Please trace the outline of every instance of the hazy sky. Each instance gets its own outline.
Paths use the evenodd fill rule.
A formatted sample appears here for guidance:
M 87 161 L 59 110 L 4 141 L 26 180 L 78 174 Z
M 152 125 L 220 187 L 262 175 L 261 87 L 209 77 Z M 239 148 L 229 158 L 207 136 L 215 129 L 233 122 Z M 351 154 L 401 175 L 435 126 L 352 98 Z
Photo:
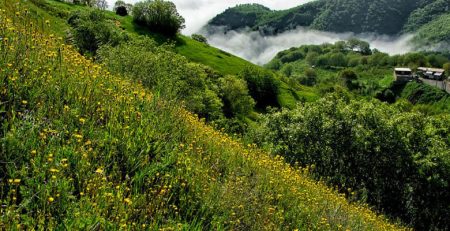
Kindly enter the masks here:
M 182 32 L 189 35 L 196 32 L 203 26 L 212 18 L 216 15 L 222 12 L 229 7 L 232 7 L 238 4 L 247 3 L 258 3 L 266 6 L 272 9 L 285 9 L 300 5 L 307 2 L 312 0 L 172 0 L 176 5 L 178 10 L 181 14 L 186 20 L 186 29 Z M 111 8 L 113 6 L 116 0 L 107 0 Z M 141 0 L 125 0 L 125 2 L 130 3 L 134 3 Z

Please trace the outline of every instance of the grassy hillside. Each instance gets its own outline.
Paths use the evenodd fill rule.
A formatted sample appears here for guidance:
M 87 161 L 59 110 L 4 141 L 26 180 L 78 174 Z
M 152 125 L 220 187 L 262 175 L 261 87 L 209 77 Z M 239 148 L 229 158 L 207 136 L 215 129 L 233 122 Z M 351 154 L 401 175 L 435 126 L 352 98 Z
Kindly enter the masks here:
M 203 64 L 210 67 L 221 75 L 239 75 L 245 69 L 249 67 L 262 70 L 263 68 L 219 49 L 197 41 L 183 35 L 178 35 L 176 39 L 170 39 L 159 34 L 153 33 L 144 27 L 134 23 L 131 16 L 121 17 L 112 12 L 105 12 L 110 19 L 114 21 L 127 32 L 133 36 L 140 35 L 147 36 L 154 40 L 159 44 L 173 44 L 176 52 L 193 62 Z M 50 0 L 32 0 L 33 3 L 40 7 L 33 7 L 38 11 L 45 13 L 50 13 L 50 15 L 58 25 L 55 29 L 59 34 L 64 35 L 69 28 L 66 22 L 70 13 L 79 10 L 86 10 L 86 7 Z M 297 93 L 299 89 L 293 89 L 285 83 L 282 83 L 283 86 L 280 90 L 278 97 L 279 105 L 283 107 L 294 107 L 297 101 Z M 46 8 L 46 12 L 41 10 Z
M 88 60 L 53 34 L 52 20 L 40 19 L 45 23 L 39 27 L 27 7 L 32 7 L 27 1 L 14 3 L 8 2 L 1 6 L 0 17 L 0 79 L 1 118 L 0 143 L 0 199 L 2 206 L 0 210 L 0 228 L 8 230 L 21 229 L 61 229 L 78 230 L 91 229 L 114 230 L 121 229 L 140 230 L 191 230 L 206 229 L 229 230 L 306 230 L 396 230 L 402 228 L 389 223 L 363 206 L 349 204 L 344 198 L 325 186 L 306 177 L 307 169 L 298 169 L 288 166 L 281 157 L 272 157 L 251 145 L 246 146 L 224 134 L 213 129 L 178 105 L 157 97 L 140 85 L 111 74 L 103 67 Z
M 247 66 L 254 66 L 254 64 L 233 55 L 228 54 L 225 52 L 218 49 L 196 41 L 186 36 L 180 35 L 178 37 L 175 41 L 172 41 L 162 35 L 153 33 L 144 27 L 134 23 L 131 16 L 120 17 L 113 12 L 106 12 L 110 18 L 119 22 L 121 27 L 132 34 L 149 36 L 160 44 L 167 43 L 175 43 L 175 48 L 178 52 L 192 61 L 205 64 L 224 74 L 238 74 L 240 70 Z M 41 8 L 46 9 L 51 14 L 55 15 L 60 18 L 55 20 L 58 24 L 58 30 L 62 33 L 69 28 L 67 25 L 63 26 L 70 12 L 78 10 L 85 10 L 86 7 L 50 0 L 34 0 L 31 2 L 42 2 L 37 6 L 42 6 Z

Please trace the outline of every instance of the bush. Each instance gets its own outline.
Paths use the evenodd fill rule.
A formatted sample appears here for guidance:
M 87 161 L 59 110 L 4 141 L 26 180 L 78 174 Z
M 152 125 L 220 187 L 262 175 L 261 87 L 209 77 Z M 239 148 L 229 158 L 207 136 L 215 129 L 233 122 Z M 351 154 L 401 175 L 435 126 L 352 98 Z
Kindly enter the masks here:
M 249 114 L 253 109 L 255 105 L 255 101 L 250 97 L 246 82 L 233 76 L 227 76 L 227 77 L 219 79 L 221 90 L 221 94 L 224 104 L 224 113 L 228 118 L 236 116 L 245 116 Z
M 317 75 L 315 70 L 311 68 L 309 68 L 305 70 L 304 77 L 299 79 L 299 82 L 304 85 L 310 86 L 314 86 L 317 82 Z
M 191 37 L 192 39 L 205 44 L 208 44 L 207 38 L 205 36 L 198 34 L 192 34 Z
M 412 224 L 417 230 L 445 230 L 449 229 L 448 216 L 450 209 L 450 204 L 444 202 L 450 199 L 450 116 L 428 117 L 422 114 L 400 111 L 396 105 L 392 106 L 378 101 L 350 100 L 335 94 L 313 103 L 302 104 L 292 111 L 286 110 L 269 115 L 265 118 L 262 129 L 253 134 L 260 144 L 273 147 L 272 152 L 287 157 L 287 161 L 297 162 L 302 166 L 309 166 L 315 176 L 337 186 L 351 198 L 358 200 L 365 200 L 375 208 L 397 218 L 402 218 L 406 224 Z
M 184 28 L 185 19 L 177 12 L 175 4 L 171 2 L 162 0 L 147 0 L 147 1 L 136 3 L 133 9 L 133 17 L 135 22 L 141 25 L 146 26 L 149 30 L 169 36 L 175 36 L 180 30 Z
M 128 40 L 128 36 L 107 20 L 103 12 L 99 10 L 91 10 L 89 11 L 79 11 L 74 13 L 69 17 L 68 22 L 71 25 L 70 38 L 74 44 L 79 50 L 81 54 L 89 54 L 94 55 L 101 45 L 108 45 L 115 46 L 124 41 Z
M 99 59 L 114 73 L 130 78 L 157 92 L 166 99 L 183 101 L 188 109 L 208 120 L 213 120 L 219 118 L 222 114 L 222 103 L 219 97 L 213 90 L 209 88 L 208 79 L 208 74 L 203 66 L 189 62 L 186 58 L 175 53 L 167 51 L 165 47 L 157 47 L 154 41 L 147 39 L 142 39 L 117 46 L 117 47 L 104 46 L 99 50 L 98 55 Z
M 248 67 L 242 71 L 240 75 L 247 82 L 251 97 L 256 101 L 256 106 L 260 109 L 266 109 L 266 107 L 271 106 L 279 107 L 279 102 L 278 104 L 277 98 L 279 91 L 279 87 L 280 83 L 271 72 L 261 69 L 250 67 Z
M 339 77 L 343 82 L 345 87 L 346 86 L 349 90 L 353 90 L 357 88 L 357 84 L 355 82 L 358 78 L 357 74 L 354 71 L 350 70 L 347 69 L 339 73 Z

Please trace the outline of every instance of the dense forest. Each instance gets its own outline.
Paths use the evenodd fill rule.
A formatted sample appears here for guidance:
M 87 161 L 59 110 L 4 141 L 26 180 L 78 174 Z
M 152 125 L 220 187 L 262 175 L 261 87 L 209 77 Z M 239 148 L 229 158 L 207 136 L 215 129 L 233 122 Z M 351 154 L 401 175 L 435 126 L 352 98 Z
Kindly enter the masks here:
M 419 31 L 419 35 L 415 37 L 415 46 L 420 47 L 426 47 L 432 45 L 440 45 L 441 50 L 447 48 L 450 31 L 447 21 L 450 13 L 449 2 L 445 0 L 399 0 L 395 1 L 379 0 L 362 1 L 356 0 L 333 1 L 329 0 L 317 0 L 288 10 L 272 11 L 260 5 L 252 4 L 244 4 L 226 10 L 212 19 L 206 28 L 211 32 L 217 26 L 224 27 L 228 30 L 235 30 L 248 28 L 259 31 L 266 35 L 272 35 L 295 29 L 297 27 L 305 27 L 316 30 L 336 32 L 371 33 L 390 35 L 397 35 L 405 33 L 414 33 Z M 247 22 L 239 26 L 239 21 Z
M 85 230 L 405 230 L 448 230 L 450 222 L 450 146 L 450 95 L 443 91 L 416 81 L 398 85 L 392 75 L 393 67 L 438 67 L 450 72 L 450 54 L 443 52 L 417 52 L 391 56 L 374 49 L 366 42 L 355 39 L 328 44 L 295 47 L 278 53 L 266 66 L 258 66 L 209 45 L 206 38 L 198 34 L 187 36 L 180 34 L 186 23 L 173 2 L 162 0 L 145 0 L 132 5 L 118 0 L 110 12 L 104 1 L 83 0 L 76 1 L 22 0 L 16 2 L 4 1 L 0 6 L 0 230 L 56 229 Z M 378 21 L 377 32 L 402 31 L 420 24 L 422 31 L 435 29 L 430 25 L 448 20 L 444 1 L 388 2 L 389 8 L 380 8 L 381 1 L 367 1 L 358 8 L 355 1 L 335 1 L 319 0 L 285 11 L 274 11 L 257 4 L 243 5 L 227 10 L 236 20 L 215 17 L 221 25 L 229 23 L 230 29 L 245 27 L 264 30 L 266 24 L 274 23 L 294 28 L 298 23 L 323 28 L 345 22 L 335 19 L 354 13 L 356 21 L 369 16 L 356 14 L 365 7 L 372 12 L 370 22 Z M 357 26 L 364 31 L 370 26 L 363 20 Z M 384 20 L 397 22 L 383 28 Z M 436 37 L 435 43 L 445 37 L 445 33 Z M 402 18 L 391 14 L 400 10 Z

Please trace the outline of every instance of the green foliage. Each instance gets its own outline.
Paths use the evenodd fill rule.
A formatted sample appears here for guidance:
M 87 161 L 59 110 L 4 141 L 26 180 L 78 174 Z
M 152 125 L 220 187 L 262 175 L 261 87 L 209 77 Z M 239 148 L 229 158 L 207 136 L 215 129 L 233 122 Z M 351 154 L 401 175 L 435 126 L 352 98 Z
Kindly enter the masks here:
M 147 0 L 145 1 L 136 3 L 133 8 L 133 17 L 135 22 L 142 25 L 146 26 L 150 31 L 161 33 L 168 36 L 175 36 L 180 30 L 184 28 L 185 19 L 177 12 L 176 5 L 170 1 L 160 0 Z
M 71 29 L 69 38 L 82 54 L 89 54 L 94 55 L 101 45 L 108 45 L 115 46 L 128 39 L 127 35 L 117 28 L 108 20 L 103 12 L 99 10 L 88 10 L 86 11 L 76 11 L 69 17 L 68 22 L 72 28 Z
M 339 78 L 343 80 L 344 84 L 349 90 L 353 90 L 353 89 L 357 88 L 357 84 L 355 84 L 355 82 L 358 78 L 357 74 L 354 71 L 346 69 L 346 70 L 340 72 L 339 74 Z
M 440 16 L 434 20 L 426 24 L 419 29 L 416 33 L 415 37 L 413 38 L 413 42 L 419 47 L 423 47 L 427 48 L 431 47 L 437 50 L 449 51 L 450 49 L 449 43 L 450 39 L 450 24 L 448 23 L 450 19 L 450 13 L 447 13 Z
M 226 26 L 230 30 L 234 30 L 240 28 L 253 27 L 257 21 L 261 20 L 262 16 L 263 16 L 267 13 L 271 12 L 271 10 L 261 5 L 257 4 L 242 4 L 235 7 L 225 10 L 222 14 L 218 15 L 209 21 L 209 25 L 216 26 Z
M 450 171 L 450 117 L 446 115 L 437 117 L 428 117 L 422 114 L 402 111 L 392 106 L 375 101 L 353 100 L 337 95 L 332 95 L 316 102 L 303 104 L 293 110 L 285 110 L 266 116 L 261 129 L 256 131 L 253 137 L 261 143 L 271 148 L 273 153 L 283 154 L 289 162 L 297 162 L 303 166 L 309 166 L 317 178 L 325 179 L 331 184 L 337 186 L 351 198 L 366 201 L 377 209 L 398 218 L 418 229 L 447 229 L 449 224 L 447 215 L 450 211 L 450 204 L 441 202 L 448 200 L 450 193 L 449 187 Z
M 397 94 L 406 99 L 410 102 L 416 105 L 428 105 L 433 107 L 426 111 L 436 112 L 446 112 L 450 111 L 450 95 L 446 92 L 437 88 L 428 85 L 416 83 L 409 83 Z
M 419 67 L 441 67 L 450 60 L 445 54 L 433 52 L 416 52 L 399 55 L 390 56 L 375 49 L 371 50 L 367 42 L 362 41 L 355 39 L 351 39 L 347 41 L 339 41 L 334 44 L 310 45 L 305 45 L 279 52 L 274 59 L 269 62 L 265 67 L 278 71 L 286 76 L 296 80 L 298 83 L 312 86 L 305 74 L 312 66 L 316 74 L 314 85 L 318 92 L 326 93 L 333 89 L 336 84 L 344 86 L 358 94 L 369 96 L 375 96 L 380 99 L 386 99 L 382 95 L 394 80 L 392 73 L 393 68 L 399 66 L 415 69 Z M 348 70 L 356 74 L 358 77 L 350 82 L 342 81 L 339 80 L 339 72 L 343 70 Z M 297 59 L 291 59 L 289 63 L 283 63 L 280 59 L 284 57 L 300 57 Z M 394 97 L 387 100 L 391 102 Z
M 207 38 L 205 36 L 198 34 L 192 34 L 191 37 L 192 39 L 205 44 L 208 44 Z
M 280 85 L 279 80 L 277 80 L 273 73 L 267 71 L 256 68 L 250 67 L 245 68 L 240 75 L 247 83 L 250 94 L 256 102 L 256 106 L 260 109 L 264 110 L 269 106 L 273 106 L 278 107 L 279 105 L 277 98 L 280 91 Z
M 448 62 L 444 64 L 443 67 L 445 71 L 446 75 L 450 77 L 450 62 Z
M 122 16 L 126 16 L 128 15 L 130 10 L 131 10 L 125 2 L 121 0 L 118 1 L 117 0 L 114 6 L 114 9 L 113 9 L 117 15 Z
M 315 70 L 311 68 L 309 68 L 305 70 L 304 77 L 301 77 L 297 80 L 302 84 L 308 86 L 314 86 L 317 82 L 317 74 Z
M 399 230 L 403 228 L 387 222 L 385 218 L 377 215 L 363 205 L 349 204 L 345 198 L 323 184 L 309 179 L 306 170 L 290 167 L 281 157 L 273 157 L 252 145 L 244 145 L 239 141 L 210 127 L 182 107 L 180 102 L 162 98 L 134 82 L 112 74 L 103 66 L 86 59 L 74 49 L 35 27 L 29 28 L 30 16 L 19 5 L 29 6 L 29 1 L 21 1 L 17 4 L 8 1 L 0 9 L 0 33 L 3 44 L 8 44 L 8 49 L 0 49 L 0 125 L 0 199 L 1 205 L 0 230 L 91 230 L 261 230 L 269 228 L 279 230 L 311 229 L 328 230 L 344 229 L 359 230 Z M 140 45 L 147 54 L 158 51 L 152 44 Z M 120 44 L 130 49 L 132 44 Z
M 384 0 L 369 0 L 365 1 L 353 0 L 333 1 L 335 0 L 318 0 L 301 5 L 288 10 L 272 11 L 262 6 L 245 6 L 253 10 L 241 10 L 241 6 L 228 9 L 224 12 L 216 16 L 209 24 L 211 26 L 226 26 L 228 29 L 233 30 L 249 27 L 254 30 L 258 30 L 265 34 L 275 34 L 294 29 L 299 26 L 308 27 L 321 30 L 339 32 L 346 32 L 350 31 L 355 33 L 370 32 L 374 32 L 382 34 L 397 34 L 403 29 L 405 25 L 418 20 L 417 17 L 422 18 L 420 9 L 427 8 L 424 12 L 436 12 L 438 8 L 440 11 L 449 11 L 444 8 L 439 9 L 444 4 L 444 0 L 439 4 L 432 0 L 400 0 L 396 1 Z M 411 18 L 408 22 L 408 20 L 411 14 Z
M 436 19 L 442 15 L 448 13 L 450 8 L 450 2 L 446 0 L 437 0 L 432 2 L 424 7 L 418 9 L 413 12 L 408 19 L 407 23 L 405 25 L 403 30 L 407 32 L 412 32 L 417 31 L 417 29 L 432 21 Z
M 148 39 L 138 39 L 136 41 L 114 47 L 106 46 L 101 48 L 98 53 L 101 61 L 113 72 L 122 76 L 126 76 L 136 81 L 141 82 L 145 86 L 160 93 L 165 99 L 177 99 L 185 102 L 186 107 L 190 110 L 209 120 L 213 120 L 220 117 L 222 104 L 216 93 L 210 89 L 208 74 L 203 66 L 191 63 L 186 58 L 169 51 L 163 47 L 157 47 L 153 41 Z
M 246 82 L 244 80 L 237 78 L 233 76 L 226 76 L 226 77 L 219 79 L 219 83 L 221 95 L 223 99 L 224 105 L 224 109 L 225 116 L 230 117 L 228 118 L 239 116 L 247 116 L 251 112 L 252 112 L 255 105 L 255 101 L 250 97 Z

